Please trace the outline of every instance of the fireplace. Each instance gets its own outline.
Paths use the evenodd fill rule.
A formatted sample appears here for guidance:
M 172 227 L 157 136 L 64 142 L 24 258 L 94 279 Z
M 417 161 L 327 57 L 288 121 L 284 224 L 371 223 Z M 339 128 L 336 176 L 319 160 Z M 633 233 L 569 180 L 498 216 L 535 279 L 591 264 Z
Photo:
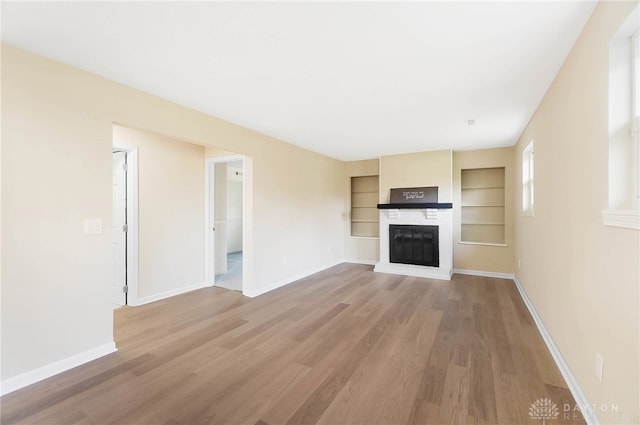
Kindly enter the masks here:
M 430 225 L 389 225 L 389 259 L 390 263 L 410 264 L 414 265 L 439 267 L 439 230 L 438 226 Z
M 390 189 L 390 204 L 378 204 L 380 232 L 379 260 L 373 269 L 377 272 L 436 279 L 450 280 L 453 272 L 453 249 L 452 204 L 448 202 L 439 202 L 437 187 L 414 187 L 410 188 Z

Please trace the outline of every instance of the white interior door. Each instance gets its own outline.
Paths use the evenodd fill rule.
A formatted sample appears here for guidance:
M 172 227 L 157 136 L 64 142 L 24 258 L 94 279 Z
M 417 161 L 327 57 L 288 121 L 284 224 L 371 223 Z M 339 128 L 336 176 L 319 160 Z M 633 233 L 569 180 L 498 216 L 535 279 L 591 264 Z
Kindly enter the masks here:
M 205 260 L 207 263 L 206 267 L 207 273 L 206 280 L 209 285 L 214 285 L 215 281 L 215 201 L 214 197 L 215 193 L 215 180 L 214 176 L 215 170 L 215 163 L 207 163 L 206 168 L 207 190 L 207 227 L 206 231 L 207 243 L 207 257 Z
M 112 291 L 112 298 L 115 308 L 126 304 L 126 294 L 125 289 L 127 284 L 126 261 L 126 204 L 126 152 L 119 151 L 113 153 L 113 197 L 112 230 L 113 263 L 114 267 Z
M 219 162 L 215 164 L 214 181 L 214 226 L 215 224 L 214 241 L 215 275 L 224 274 L 228 272 L 227 257 L 227 162 Z

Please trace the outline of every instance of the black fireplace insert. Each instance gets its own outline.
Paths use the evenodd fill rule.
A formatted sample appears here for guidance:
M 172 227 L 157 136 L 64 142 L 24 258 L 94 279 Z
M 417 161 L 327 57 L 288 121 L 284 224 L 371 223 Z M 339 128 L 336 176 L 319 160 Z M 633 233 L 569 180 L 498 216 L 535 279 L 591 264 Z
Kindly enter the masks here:
M 439 267 L 439 240 L 438 235 L 439 231 L 438 226 L 428 225 L 389 225 L 389 241 L 390 263 L 397 263 Z

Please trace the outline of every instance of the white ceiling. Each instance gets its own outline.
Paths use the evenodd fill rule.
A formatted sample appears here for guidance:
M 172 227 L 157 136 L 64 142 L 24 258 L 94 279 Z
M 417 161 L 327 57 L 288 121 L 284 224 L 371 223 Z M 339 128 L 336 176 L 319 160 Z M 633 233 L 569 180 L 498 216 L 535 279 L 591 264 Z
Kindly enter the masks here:
M 293 144 L 343 160 L 366 159 L 388 154 L 451 148 L 457 150 L 514 145 L 560 67 L 594 8 L 595 2 L 312 2 L 189 2 L 102 2 L 34 3 L 2 1 L 2 41 L 40 54 L 255 130 Z M 467 126 L 468 119 L 475 119 L 475 125 Z

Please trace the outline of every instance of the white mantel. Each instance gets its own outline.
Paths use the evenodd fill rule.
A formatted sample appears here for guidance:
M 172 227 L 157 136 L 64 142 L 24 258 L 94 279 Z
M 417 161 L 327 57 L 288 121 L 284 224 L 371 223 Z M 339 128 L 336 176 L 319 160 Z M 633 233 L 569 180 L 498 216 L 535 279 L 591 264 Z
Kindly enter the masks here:
M 452 220 L 452 209 L 410 208 L 402 209 L 379 209 L 380 240 L 380 260 L 376 265 L 373 271 L 378 272 L 437 279 L 450 280 L 453 272 L 453 243 Z M 413 265 L 393 263 L 389 263 L 389 225 L 430 225 L 439 227 L 439 267 Z

